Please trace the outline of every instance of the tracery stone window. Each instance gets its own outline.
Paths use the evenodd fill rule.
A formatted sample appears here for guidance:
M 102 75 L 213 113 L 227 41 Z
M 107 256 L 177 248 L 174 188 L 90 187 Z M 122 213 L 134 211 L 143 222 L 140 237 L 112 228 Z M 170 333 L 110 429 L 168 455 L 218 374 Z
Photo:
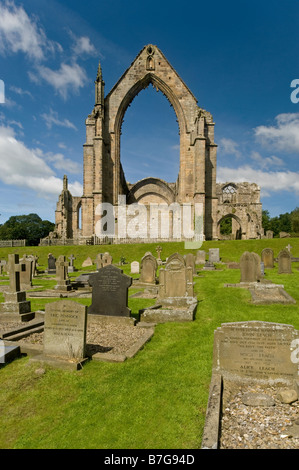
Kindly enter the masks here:
M 236 191 L 236 187 L 232 184 L 228 184 L 222 189 L 223 197 L 223 203 L 229 203 L 234 202 Z

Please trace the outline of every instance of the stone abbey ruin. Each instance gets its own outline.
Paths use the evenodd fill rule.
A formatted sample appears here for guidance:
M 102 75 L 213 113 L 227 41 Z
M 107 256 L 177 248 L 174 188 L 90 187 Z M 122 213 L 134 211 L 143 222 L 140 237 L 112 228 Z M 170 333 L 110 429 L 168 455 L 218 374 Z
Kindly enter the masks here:
M 146 45 L 108 94 L 104 97 L 104 83 L 100 63 L 98 69 L 95 84 L 95 106 L 86 120 L 86 140 L 84 144 L 83 193 L 82 197 L 73 197 L 68 189 L 67 176 L 64 177 L 63 189 L 59 197 L 55 215 L 56 230 L 51 233 L 49 243 L 71 240 L 77 244 L 98 243 L 94 228 L 101 216 L 95 211 L 99 204 L 109 203 L 115 207 L 115 241 L 119 240 L 117 223 L 119 196 L 124 198 L 126 206 L 138 203 L 148 207 L 152 204 L 182 205 L 189 204 L 194 222 L 196 216 L 195 207 L 200 205 L 202 212 L 202 239 L 215 240 L 223 238 L 220 231 L 221 222 L 227 218 L 232 218 L 232 231 L 229 237 L 233 239 L 249 239 L 260 238 L 264 235 L 262 227 L 262 206 L 260 200 L 260 189 L 257 184 L 245 182 L 241 183 L 228 182 L 221 184 L 216 182 L 217 158 L 217 145 L 214 140 L 214 123 L 211 113 L 199 107 L 195 97 L 159 49 L 153 45 Z M 149 177 L 131 184 L 127 182 L 121 163 L 120 139 L 122 124 L 127 108 L 140 91 L 146 88 L 150 84 L 164 94 L 174 109 L 179 126 L 180 156 L 179 174 L 176 182 L 167 182 L 159 178 Z M 170 230 L 169 240 L 174 238 Z

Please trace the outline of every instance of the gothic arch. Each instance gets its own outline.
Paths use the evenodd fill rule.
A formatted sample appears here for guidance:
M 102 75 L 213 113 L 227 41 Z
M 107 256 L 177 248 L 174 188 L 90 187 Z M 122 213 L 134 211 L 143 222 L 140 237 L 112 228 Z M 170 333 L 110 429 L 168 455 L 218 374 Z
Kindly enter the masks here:
M 160 201 L 166 203 L 169 205 L 175 201 L 175 193 L 166 182 L 160 179 L 149 177 L 151 178 L 146 178 L 139 181 L 131 187 L 129 194 L 127 196 L 127 203 L 130 204 L 136 202 L 141 202 L 147 196 L 156 196 L 156 201 L 162 200 Z

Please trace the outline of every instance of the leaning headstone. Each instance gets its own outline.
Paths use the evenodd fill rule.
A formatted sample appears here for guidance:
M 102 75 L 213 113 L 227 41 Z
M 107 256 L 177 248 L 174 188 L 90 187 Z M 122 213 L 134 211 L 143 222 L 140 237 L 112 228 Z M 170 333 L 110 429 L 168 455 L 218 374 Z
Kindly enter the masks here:
M 83 363 L 86 359 L 86 340 L 87 318 L 87 307 L 80 304 L 74 301 L 66 300 L 50 303 L 45 305 L 44 327 L 43 356 L 35 356 L 33 360 L 48 362 L 55 366 L 77 369 L 81 368 Z
M 281 382 L 287 384 L 292 384 L 295 379 L 298 379 L 298 366 L 299 362 L 296 358 L 296 347 L 298 351 L 298 343 L 299 333 L 293 326 L 279 323 L 272 323 L 257 321 L 250 321 L 246 322 L 240 322 L 223 324 L 214 332 L 214 345 L 213 372 L 219 373 L 225 378 L 234 380 L 266 382 Z
M 218 263 L 220 262 L 219 249 L 220 248 L 213 248 L 209 249 L 209 261 L 213 263 Z
M 263 264 L 264 262 L 264 266 L 266 269 L 270 269 L 274 268 L 274 253 L 272 249 L 270 248 L 266 248 L 262 250 L 261 257 Z
M 290 274 L 292 273 L 291 264 L 291 256 L 290 252 L 286 249 L 282 250 L 281 250 L 278 255 L 278 274 Z
M 194 297 L 193 284 L 193 271 L 192 267 L 186 265 L 185 260 L 182 256 L 177 253 L 175 253 L 168 258 L 164 269 L 160 269 L 159 276 L 159 298 L 163 299 L 166 298 L 189 297 Z
M 55 287 L 56 290 L 63 291 L 68 291 L 72 289 L 72 287 L 70 281 L 68 277 L 68 268 L 69 264 L 66 260 L 66 256 L 60 255 L 56 263 L 56 276 L 57 284 Z
M 189 254 L 184 255 L 185 263 L 186 263 L 186 267 L 191 267 L 193 275 L 196 275 L 195 256 L 191 253 L 187 253 Z
M 91 258 L 89 257 L 83 261 L 82 266 L 82 267 L 86 267 L 94 265 L 93 264 L 93 262 Z
M 195 264 L 197 265 L 198 264 L 205 264 L 206 258 L 205 260 L 206 256 L 206 252 L 203 250 L 198 250 L 196 254 Z
M 48 259 L 48 266 L 47 273 L 50 274 L 55 274 L 56 272 L 56 258 L 50 253 L 49 252 Z
M 140 282 L 148 284 L 155 284 L 156 282 L 156 273 L 158 265 L 157 262 L 156 258 L 149 252 L 147 252 L 143 257 L 141 261 L 140 268 Z
M 131 264 L 131 274 L 139 274 L 140 270 L 139 262 L 137 261 L 133 261 Z
M 88 314 L 111 316 L 121 316 L 128 317 L 131 315 L 131 311 L 128 307 L 128 289 L 132 283 L 132 278 L 124 274 L 122 270 L 113 265 L 108 265 L 99 270 L 99 271 L 89 276 L 89 283 L 92 288 L 92 302 L 88 309 Z

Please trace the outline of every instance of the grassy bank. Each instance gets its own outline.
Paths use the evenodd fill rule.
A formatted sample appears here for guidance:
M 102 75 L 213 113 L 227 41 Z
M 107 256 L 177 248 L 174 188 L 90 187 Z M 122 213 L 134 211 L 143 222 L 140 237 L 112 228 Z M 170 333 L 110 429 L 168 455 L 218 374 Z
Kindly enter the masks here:
M 223 284 L 240 282 L 240 270 L 229 270 L 223 265 L 218 265 L 219 270 L 212 272 L 201 272 L 202 276 L 195 278 L 195 291 L 199 301 L 195 321 L 190 323 L 172 323 L 157 325 L 153 339 L 132 359 L 116 364 L 89 362 L 80 372 L 70 372 L 46 368 L 46 373 L 40 376 L 35 373 L 37 366 L 29 364 L 27 356 L 17 360 L 0 370 L 0 448 L 53 448 L 142 449 L 192 449 L 200 447 L 204 423 L 211 374 L 214 330 L 225 322 L 257 320 L 291 324 L 299 330 L 299 263 L 292 263 L 293 275 L 277 275 L 277 266 L 272 270 L 266 270 L 266 278 L 285 286 L 285 290 L 296 299 L 297 305 L 277 305 L 255 306 L 250 303 L 250 293 L 244 289 L 225 288 Z M 110 251 L 116 263 L 122 255 L 127 261 L 140 260 L 147 250 L 155 254 L 156 245 L 142 245 L 94 247 L 39 247 L 35 249 L 1 249 L 0 257 L 5 258 L 9 252 L 36 253 L 40 258 L 40 264 L 45 265 L 48 253 L 69 255 L 73 253 L 76 257 L 75 265 L 79 267 L 88 255 L 94 260 L 98 252 Z M 272 246 L 275 255 L 290 242 L 294 256 L 299 256 L 299 239 L 205 242 L 201 249 L 219 247 L 222 261 L 238 261 L 244 250 L 255 251 L 260 254 L 263 248 Z M 184 255 L 184 244 L 162 244 L 162 259 L 177 251 Z M 129 305 L 133 313 L 152 301 L 129 298 Z M 32 309 L 43 309 L 46 299 L 32 300 Z M 36 279 L 34 283 L 49 287 L 53 281 Z M 82 303 L 89 305 L 91 299 L 80 299 Z M 129 274 L 129 264 L 122 267 Z

